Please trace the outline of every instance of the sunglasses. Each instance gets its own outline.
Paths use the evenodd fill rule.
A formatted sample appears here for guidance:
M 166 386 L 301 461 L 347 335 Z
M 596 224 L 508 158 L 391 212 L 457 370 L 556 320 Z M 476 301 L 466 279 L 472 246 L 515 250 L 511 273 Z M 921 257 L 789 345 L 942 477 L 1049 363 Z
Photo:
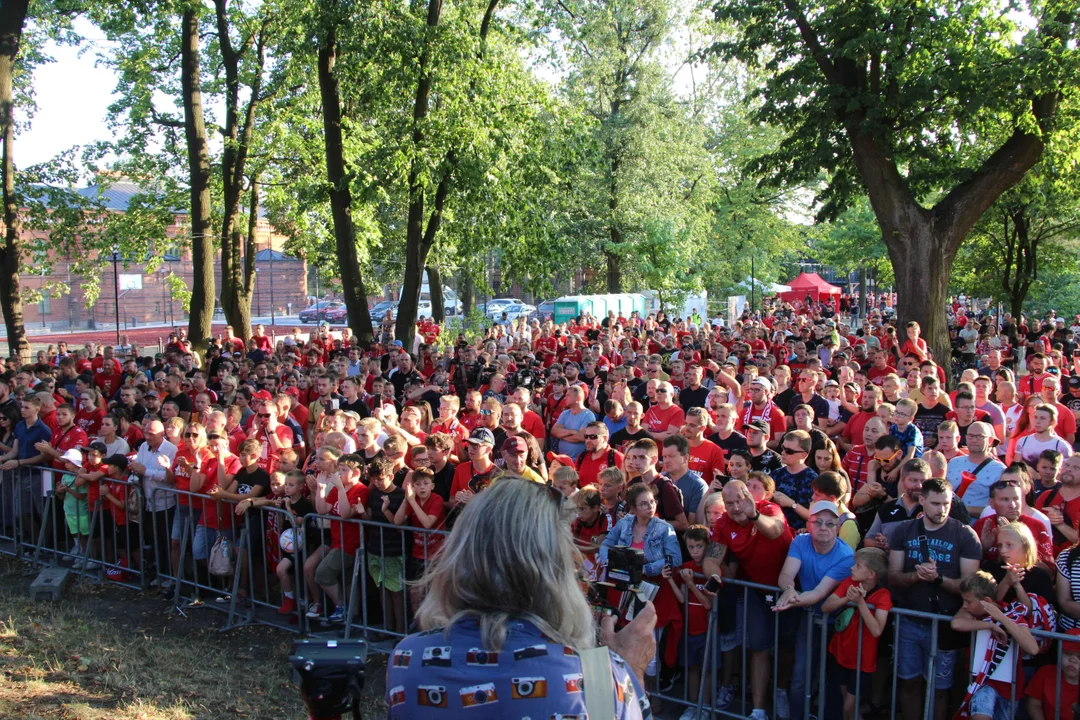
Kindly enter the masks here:
M 222 436 L 218 434 L 212 434 L 207 436 L 207 439 L 212 441 L 213 440 L 217 440 L 222 439 Z
M 785 446 L 781 448 L 782 454 L 797 454 L 807 452 L 799 448 L 790 448 Z
M 199 433 L 195 432 L 188 432 L 184 433 L 184 438 L 195 438 L 199 436 Z
M 991 490 L 1000 490 L 1005 489 L 1011 487 L 1021 487 L 1021 482 L 1014 480 L 1000 480 L 996 482 L 991 486 Z
M 265 419 L 271 417 L 271 413 L 258 413 L 258 417 Z
M 588 434 L 584 435 L 584 440 L 594 440 L 599 438 L 600 436 L 597 434 Z

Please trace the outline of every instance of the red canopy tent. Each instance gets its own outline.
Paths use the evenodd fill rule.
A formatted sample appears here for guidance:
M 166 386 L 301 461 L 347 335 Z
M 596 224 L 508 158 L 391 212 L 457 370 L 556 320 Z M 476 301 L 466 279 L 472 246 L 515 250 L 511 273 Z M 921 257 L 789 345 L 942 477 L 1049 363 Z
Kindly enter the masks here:
M 804 272 L 794 279 L 786 283 L 791 289 L 778 295 L 783 302 L 788 302 L 800 309 L 808 294 L 813 301 L 831 302 L 836 306 L 842 293 L 841 289 L 828 283 L 815 273 L 808 273 Z

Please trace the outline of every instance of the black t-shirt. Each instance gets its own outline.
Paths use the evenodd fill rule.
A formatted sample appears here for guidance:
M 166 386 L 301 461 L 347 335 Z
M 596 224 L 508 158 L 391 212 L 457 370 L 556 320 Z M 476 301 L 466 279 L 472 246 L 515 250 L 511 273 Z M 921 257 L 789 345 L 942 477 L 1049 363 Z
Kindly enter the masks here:
M 717 432 L 705 438 L 717 445 L 724 451 L 725 456 L 730 456 L 731 451 L 736 450 L 746 450 L 748 447 L 745 436 L 741 433 L 734 431 L 726 439 L 722 439 Z
M 695 407 L 705 408 L 707 399 L 710 391 L 701 385 L 697 390 L 686 387 L 680 391 L 678 400 L 681 407 L 685 410 Z
M 269 497 L 270 493 L 270 475 L 266 470 L 256 465 L 254 470 L 249 470 L 246 468 L 242 468 L 235 474 L 234 478 L 237 484 L 236 494 L 251 494 L 255 487 L 261 487 L 262 491 L 258 497 Z
M 936 531 L 929 531 L 917 520 L 910 520 L 900 524 L 893 533 L 890 540 L 890 549 L 904 552 L 903 573 L 915 572 L 915 566 L 927 560 L 926 553 L 930 554 L 936 562 L 939 574 L 944 578 L 960 579 L 960 559 L 982 560 L 982 547 L 979 539 L 972 528 L 951 517 Z M 893 589 L 893 597 L 895 605 L 902 608 L 952 615 L 959 609 L 962 602 L 961 597 L 945 591 L 928 582 L 918 582 L 908 587 Z M 937 599 L 936 608 L 931 600 L 934 595 Z
M 609 442 L 610 446 L 625 454 L 627 447 L 632 443 L 642 439 L 653 439 L 651 435 L 642 427 L 637 433 L 630 434 L 625 427 L 618 431 L 611 436 Z
M 403 536 L 401 531 L 395 529 L 375 527 L 368 525 L 365 529 L 365 548 L 369 556 L 377 556 L 381 554 L 388 557 L 403 555 Z M 370 521 L 385 524 L 393 524 L 385 516 L 382 509 L 383 496 L 391 498 L 388 509 L 389 513 L 394 514 L 405 500 L 405 492 L 395 484 L 390 491 L 385 492 L 372 485 L 370 485 L 367 506 Z
M 777 394 L 773 399 L 774 404 L 786 412 L 791 405 L 794 399 L 798 396 L 794 388 L 789 388 Z
M 187 412 L 189 413 L 193 411 L 193 405 L 189 396 L 185 393 L 182 392 L 175 396 L 168 395 L 164 402 L 174 401 L 178 407 L 180 412 Z
M 794 417 L 794 411 L 796 406 L 803 404 L 809 405 L 814 410 L 815 416 L 815 421 L 818 419 L 826 419 L 829 417 L 830 407 L 828 402 L 825 398 L 815 392 L 809 401 L 805 401 L 801 395 L 795 394 L 786 409 L 782 406 L 779 406 L 787 412 L 788 417 Z
M 433 482 L 434 488 L 434 492 L 442 497 L 448 503 L 455 473 L 455 466 L 451 463 L 447 462 L 441 471 L 437 471 L 432 467 L 434 475 Z
M 406 388 L 409 387 L 414 379 L 422 379 L 422 376 L 414 369 L 406 373 L 400 371 L 394 372 L 389 379 L 395 390 L 395 397 L 402 399 Z
M 343 398 L 339 400 L 339 406 L 340 410 L 345 412 L 350 411 L 355 412 L 359 415 L 361 419 L 371 416 L 370 409 L 365 401 L 358 397 L 356 401 L 350 402 Z
M 770 476 L 783 466 L 780 456 L 775 452 L 766 448 L 766 451 L 759 456 L 752 457 L 751 464 L 751 470 L 756 471 L 764 472 Z
M 939 402 L 932 408 L 928 409 L 922 403 L 918 404 L 915 417 L 913 422 L 923 435 L 925 447 L 936 447 L 937 437 L 937 428 L 946 418 L 949 408 L 944 404 Z

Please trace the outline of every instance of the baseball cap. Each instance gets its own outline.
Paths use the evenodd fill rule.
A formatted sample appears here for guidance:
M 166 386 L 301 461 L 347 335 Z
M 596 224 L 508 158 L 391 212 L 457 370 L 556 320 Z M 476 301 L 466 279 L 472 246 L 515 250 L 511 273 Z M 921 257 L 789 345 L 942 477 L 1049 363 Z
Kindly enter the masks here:
M 1062 652 L 1071 653 L 1080 653 L 1080 641 L 1062 641 Z M 1062 632 L 1067 635 L 1074 636 L 1080 638 L 1080 628 L 1071 628 Z
M 761 432 L 768 434 L 770 429 L 770 426 L 768 422 L 759 418 L 743 425 L 743 429 L 751 428 L 759 430 Z
M 758 376 L 750 383 L 753 385 L 757 385 L 767 390 L 772 390 L 772 384 L 769 379 L 762 376 Z
M 839 510 L 835 502 L 824 500 L 819 500 L 819 501 L 812 503 L 809 509 L 809 514 L 812 516 L 821 512 L 830 512 L 839 518 Z
M 283 341 L 284 345 L 289 346 L 294 346 L 295 342 L 294 338 L 290 336 L 286 336 Z
M 253 399 L 259 399 L 269 401 L 273 399 L 273 396 L 268 391 L 264 390 L 259 390 L 251 394 Z
M 524 454 L 528 452 L 528 447 L 526 441 L 522 438 L 517 436 L 507 437 L 502 446 L 502 451 L 514 454 Z
M 1069 389 L 1080 389 L 1080 376 L 1069 376 L 1067 383 Z
M 287 386 L 283 391 L 285 394 L 290 395 L 299 399 L 300 395 L 300 389 L 294 386 Z
M 114 454 L 105 459 L 103 464 L 116 467 L 121 470 L 126 470 L 128 466 L 128 459 L 125 455 L 119 454 Z
M 489 429 L 480 427 L 473 430 L 468 439 L 469 443 L 485 444 L 494 447 L 494 437 L 492 433 Z
M 403 347 L 403 343 L 401 340 L 397 339 L 395 340 L 394 340 L 392 344 L 398 347 L 404 348 Z
M 81 451 L 75 449 L 69 449 L 61 456 L 61 460 L 70 462 L 81 469 L 83 460 Z
M 574 467 L 574 460 L 568 456 L 563 454 L 557 454 L 551 451 L 546 452 L 546 459 L 548 463 L 558 462 L 560 465 Z
M 825 386 L 826 387 L 839 387 L 839 383 L 835 380 L 831 380 L 826 381 Z
M 105 443 L 100 441 L 95 441 L 86 446 L 79 448 L 83 453 L 89 450 L 93 450 L 104 456 L 109 451 Z

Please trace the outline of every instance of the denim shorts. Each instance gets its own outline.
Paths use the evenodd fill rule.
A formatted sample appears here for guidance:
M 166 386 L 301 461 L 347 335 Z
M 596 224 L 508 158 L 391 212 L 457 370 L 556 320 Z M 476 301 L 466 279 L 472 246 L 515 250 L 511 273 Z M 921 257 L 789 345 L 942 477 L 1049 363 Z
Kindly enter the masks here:
M 984 685 L 973 695 L 969 704 L 969 715 L 979 714 L 991 717 L 995 720 L 1011 720 L 1015 715 L 1013 704 L 1011 700 L 1002 697 L 992 686 Z
M 927 673 L 931 651 L 931 625 L 898 618 L 900 624 L 896 663 L 896 677 L 901 680 L 908 680 L 920 677 L 928 680 Z M 958 654 L 956 650 L 948 651 L 937 650 L 935 661 L 935 677 L 934 684 L 935 690 L 947 690 L 952 687 L 954 672 Z
M 704 665 L 707 635 L 707 633 L 695 634 L 687 635 L 680 639 L 679 648 L 679 660 L 683 667 L 687 668 L 696 666 L 700 667 Z
M 201 510 L 193 510 L 189 505 L 177 505 L 172 525 L 170 539 L 177 542 L 181 542 L 184 529 L 184 523 L 187 518 L 191 518 L 192 533 L 197 525 L 201 514 Z

